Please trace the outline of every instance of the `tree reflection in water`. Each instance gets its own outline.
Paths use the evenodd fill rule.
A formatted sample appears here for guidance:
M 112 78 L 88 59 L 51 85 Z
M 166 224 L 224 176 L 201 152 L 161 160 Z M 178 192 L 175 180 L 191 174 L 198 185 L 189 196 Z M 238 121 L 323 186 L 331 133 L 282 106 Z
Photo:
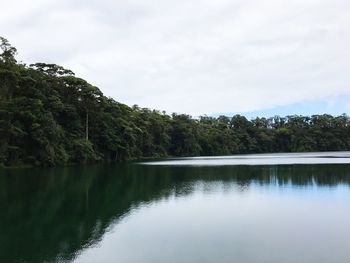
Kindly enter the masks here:
M 129 164 L 123 165 L 106 165 L 44 169 L 4 170 L 0 172 L 0 205 L 2 213 L 0 219 L 0 253 L 2 262 L 46 262 L 71 261 L 83 250 L 98 243 L 106 232 L 122 218 L 140 205 L 171 197 L 179 197 L 192 194 L 197 188 L 198 184 L 204 185 L 203 191 L 209 191 L 218 184 L 222 185 L 223 191 L 234 187 L 244 193 L 254 184 L 263 185 L 273 185 L 277 187 L 333 187 L 339 185 L 350 185 L 350 165 L 305 165 L 283 166 L 255 166 L 189 167 L 152 166 Z

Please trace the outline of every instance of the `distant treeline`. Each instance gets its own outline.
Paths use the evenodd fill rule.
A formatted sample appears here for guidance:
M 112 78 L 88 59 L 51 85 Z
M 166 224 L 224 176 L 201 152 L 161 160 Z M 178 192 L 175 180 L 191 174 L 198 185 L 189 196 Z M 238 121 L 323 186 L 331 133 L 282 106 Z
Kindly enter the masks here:
M 344 114 L 336 117 L 330 115 L 296 116 L 248 119 L 243 116 L 237 115 L 232 117 L 220 116 L 216 118 L 205 116 L 196 118 L 183 114 L 169 114 L 136 106 L 129 107 L 103 95 L 99 89 L 80 78 L 75 77 L 73 72 L 57 65 L 40 63 L 28 65 L 16 62 L 16 49 L 5 39 L 0 37 L 0 47 L 2 52 L 0 56 L 0 164 L 6 166 L 35 165 L 52 165 L 68 163 L 87 163 L 101 161 L 121 161 L 143 157 L 187 156 L 202 155 L 221 155 L 245 153 L 323 151 L 350 150 L 350 121 L 348 116 Z

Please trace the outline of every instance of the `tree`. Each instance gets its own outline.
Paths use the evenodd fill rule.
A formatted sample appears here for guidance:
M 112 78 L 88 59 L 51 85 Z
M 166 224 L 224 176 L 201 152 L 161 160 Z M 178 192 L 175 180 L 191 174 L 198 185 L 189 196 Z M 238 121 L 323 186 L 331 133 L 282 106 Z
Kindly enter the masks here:
M 0 47 L 2 52 L 0 56 L 0 165 L 11 166 L 26 164 L 48 166 L 67 163 L 88 163 L 102 161 L 123 161 L 143 157 L 187 156 L 202 155 L 222 155 L 244 153 L 344 150 L 350 150 L 350 118 L 345 114 L 335 117 L 328 114 L 308 116 L 293 115 L 284 117 L 276 116 L 272 118 L 257 118 L 250 120 L 241 115 L 236 115 L 231 118 L 226 116 L 202 116 L 197 119 L 185 114 L 176 114 L 168 115 L 164 112 L 136 106 L 130 107 L 105 96 L 100 90 L 83 79 L 76 77 L 72 71 L 56 64 L 36 63 L 29 66 L 17 63 L 15 57 L 17 50 L 5 39 L 0 37 Z
M 18 61 L 16 61 L 15 56 L 17 53 L 17 49 L 11 46 L 7 39 L 0 37 L 0 48 L 2 51 L 2 53 L 0 55 L 0 63 L 2 63 L 6 65 L 13 64 L 14 64 Z

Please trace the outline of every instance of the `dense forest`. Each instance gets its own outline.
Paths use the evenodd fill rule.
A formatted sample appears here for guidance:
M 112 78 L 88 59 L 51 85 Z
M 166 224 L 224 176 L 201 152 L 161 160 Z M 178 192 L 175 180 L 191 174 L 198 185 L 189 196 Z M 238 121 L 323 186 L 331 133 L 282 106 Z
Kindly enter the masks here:
M 245 153 L 324 151 L 350 150 L 350 118 L 345 114 L 338 116 L 325 115 L 301 116 L 297 115 L 281 117 L 247 119 L 242 115 L 213 117 L 205 116 L 194 118 L 185 114 L 176 114 L 168 115 L 164 112 L 135 106 L 130 107 L 103 95 L 98 88 L 75 76 L 73 72 L 55 64 L 38 63 L 29 65 L 17 62 L 15 58 L 17 51 L 6 39 L 0 37 L 0 164 L 4 166 L 18 166 L 25 165 L 48 166 L 69 163 L 88 163 L 102 161 L 121 161 L 144 157 L 187 156 L 202 155 L 223 155 Z

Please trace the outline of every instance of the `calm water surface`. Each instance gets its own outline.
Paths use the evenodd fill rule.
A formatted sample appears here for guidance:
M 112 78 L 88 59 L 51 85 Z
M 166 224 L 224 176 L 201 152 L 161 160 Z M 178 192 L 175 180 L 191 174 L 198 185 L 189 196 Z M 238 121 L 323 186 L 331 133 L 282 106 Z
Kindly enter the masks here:
M 204 262 L 271 263 L 350 262 L 350 166 L 348 153 L 325 153 L 304 155 L 263 155 L 207 158 L 191 158 L 142 163 L 44 169 L 0 170 L 0 262 L 74 262 L 78 263 L 141 262 Z

